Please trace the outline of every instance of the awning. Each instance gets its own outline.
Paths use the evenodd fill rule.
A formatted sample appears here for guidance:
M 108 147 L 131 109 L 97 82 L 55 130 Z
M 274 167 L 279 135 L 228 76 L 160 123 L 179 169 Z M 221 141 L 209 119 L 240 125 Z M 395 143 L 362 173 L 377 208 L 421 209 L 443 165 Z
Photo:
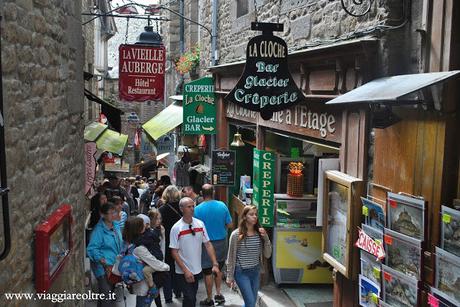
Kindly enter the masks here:
M 141 126 L 147 134 L 152 138 L 156 140 L 163 135 L 180 125 L 183 121 L 183 111 L 182 107 L 172 104 L 163 110 L 158 114 L 143 125 Z
M 125 113 L 120 109 L 108 102 L 100 98 L 88 90 L 84 88 L 84 93 L 87 98 L 88 99 L 97 103 L 101 104 L 101 111 L 107 118 L 113 129 L 119 132 L 121 132 L 121 115 Z
M 368 103 L 394 104 L 411 102 L 412 101 L 405 96 L 438 83 L 446 81 L 451 78 L 459 76 L 460 70 L 455 71 L 400 75 L 382 78 L 371 81 L 349 92 L 327 102 L 326 104 Z M 418 103 L 418 100 L 413 100 L 412 103 Z
M 173 95 L 168 97 L 170 98 L 168 99 L 179 101 L 183 101 L 183 95 Z
M 111 130 L 106 127 L 108 126 L 97 122 L 94 122 L 89 125 L 85 127 L 84 136 L 84 140 L 91 142 L 96 142 L 96 147 L 100 150 L 111 152 L 120 156 L 122 156 L 125 147 L 128 139 L 128 135 L 121 134 L 116 131 Z

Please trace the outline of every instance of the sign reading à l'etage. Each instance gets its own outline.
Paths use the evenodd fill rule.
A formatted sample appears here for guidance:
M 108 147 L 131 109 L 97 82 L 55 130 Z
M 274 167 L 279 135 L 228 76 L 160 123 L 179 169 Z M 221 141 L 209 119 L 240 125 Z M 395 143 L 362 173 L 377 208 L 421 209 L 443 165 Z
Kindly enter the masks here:
M 260 112 L 263 119 L 267 120 L 271 118 L 273 113 L 279 111 L 289 108 L 303 100 L 303 95 L 295 83 L 288 69 L 288 64 L 287 59 L 288 53 L 287 46 L 284 40 L 279 37 L 273 35 L 272 31 L 283 31 L 283 24 L 261 23 L 252 23 L 252 30 L 263 30 L 263 34 L 252 38 L 247 45 L 246 56 L 246 64 L 243 73 L 235 87 L 225 98 L 225 99 L 245 108 L 255 111 Z

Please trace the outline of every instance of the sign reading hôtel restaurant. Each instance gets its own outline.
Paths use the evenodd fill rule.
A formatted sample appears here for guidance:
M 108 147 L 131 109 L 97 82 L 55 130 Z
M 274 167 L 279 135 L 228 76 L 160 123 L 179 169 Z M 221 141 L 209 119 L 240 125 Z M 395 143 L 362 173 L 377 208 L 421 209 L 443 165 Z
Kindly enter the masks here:
M 273 35 L 272 31 L 283 31 L 283 25 L 270 23 L 252 23 L 252 30 L 258 30 L 263 32 L 263 34 L 252 38 L 247 45 L 246 56 L 246 62 L 244 71 L 237 84 L 225 98 L 227 100 L 244 108 L 259 112 L 264 120 L 270 119 L 274 112 L 280 111 L 289 108 L 303 100 L 303 95 L 295 83 L 288 69 L 288 61 L 287 63 L 288 51 L 287 46 L 284 40 L 278 37 Z
M 186 84 L 184 85 L 183 100 L 183 132 L 185 135 L 192 134 L 216 134 L 216 112 L 214 88 L 214 80 L 210 77 L 205 77 Z
M 162 100 L 164 96 L 165 51 L 164 46 L 129 45 L 119 45 L 119 96 L 121 100 L 130 101 Z

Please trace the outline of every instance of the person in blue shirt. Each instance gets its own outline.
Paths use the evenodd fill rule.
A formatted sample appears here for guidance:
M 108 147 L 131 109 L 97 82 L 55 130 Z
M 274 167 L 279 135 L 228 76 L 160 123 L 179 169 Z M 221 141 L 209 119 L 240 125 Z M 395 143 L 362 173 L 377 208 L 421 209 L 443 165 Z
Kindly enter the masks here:
M 123 242 L 120 229 L 118 223 L 114 223 L 118 213 L 117 212 L 113 203 L 109 202 L 102 205 L 100 210 L 101 218 L 92 231 L 90 241 L 87 250 L 87 254 L 90 260 L 91 268 L 98 282 L 99 293 L 104 293 L 107 298 L 113 289 L 113 287 L 108 279 L 117 256 L 121 251 Z M 101 300 L 98 305 L 103 306 L 113 306 L 113 302 L 109 300 Z
M 216 258 L 219 264 L 219 272 L 215 277 L 213 282 L 212 268 L 213 264 L 206 251 L 202 253 L 202 266 L 205 277 L 205 282 L 207 297 L 205 300 L 200 301 L 200 305 L 207 306 L 214 306 L 214 301 L 218 304 L 222 304 L 225 302 L 225 298 L 221 293 L 222 275 L 221 271 L 226 259 L 227 249 L 227 229 L 231 227 L 232 220 L 227 205 L 221 201 L 215 200 L 214 197 L 214 187 L 210 184 L 204 184 L 202 190 L 203 202 L 195 208 L 194 214 L 195 218 L 203 221 L 208 232 L 208 235 L 216 253 Z M 216 289 L 216 294 L 213 301 L 212 294 L 213 283 L 215 283 Z

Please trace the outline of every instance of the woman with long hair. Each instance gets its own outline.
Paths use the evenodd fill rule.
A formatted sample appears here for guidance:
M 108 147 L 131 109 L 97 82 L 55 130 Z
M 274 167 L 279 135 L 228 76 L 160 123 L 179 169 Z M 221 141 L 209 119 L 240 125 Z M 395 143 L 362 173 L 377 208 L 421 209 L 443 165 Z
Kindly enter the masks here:
M 226 281 L 229 286 L 233 288 L 236 282 L 241 292 L 246 307 L 254 307 L 257 301 L 260 279 L 260 274 L 263 270 L 262 263 L 263 257 L 268 258 L 271 256 L 272 248 L 270 240 L 264 228 L 260 227 L 257 214 L 257 208 L 254 206 L 246 206 L 241 215 L 238 228 L 231 233 L 227 259 L 227 277 Z
M 175 185 L 171 185 L 166 187 L 162 195 L 162 204 L 159 210 L 162 218 L 162 222 L 165 229 L 165 244 L 166 248 L 165 257 L 165 261 L 170 267 L 169 279 L 165 283 L 163 290 L 166 303 L 171 303 L 173 292 L 177 298 L 181 297 L 181 290 L 175 272 L 175 262 L 171 254 L 169 246 L 170 242 L 170 233 L 173 226 L 176 222 L 182 218 L 181 211 L 179 207 L 179 202 L 181 198 L 181 193 Z

